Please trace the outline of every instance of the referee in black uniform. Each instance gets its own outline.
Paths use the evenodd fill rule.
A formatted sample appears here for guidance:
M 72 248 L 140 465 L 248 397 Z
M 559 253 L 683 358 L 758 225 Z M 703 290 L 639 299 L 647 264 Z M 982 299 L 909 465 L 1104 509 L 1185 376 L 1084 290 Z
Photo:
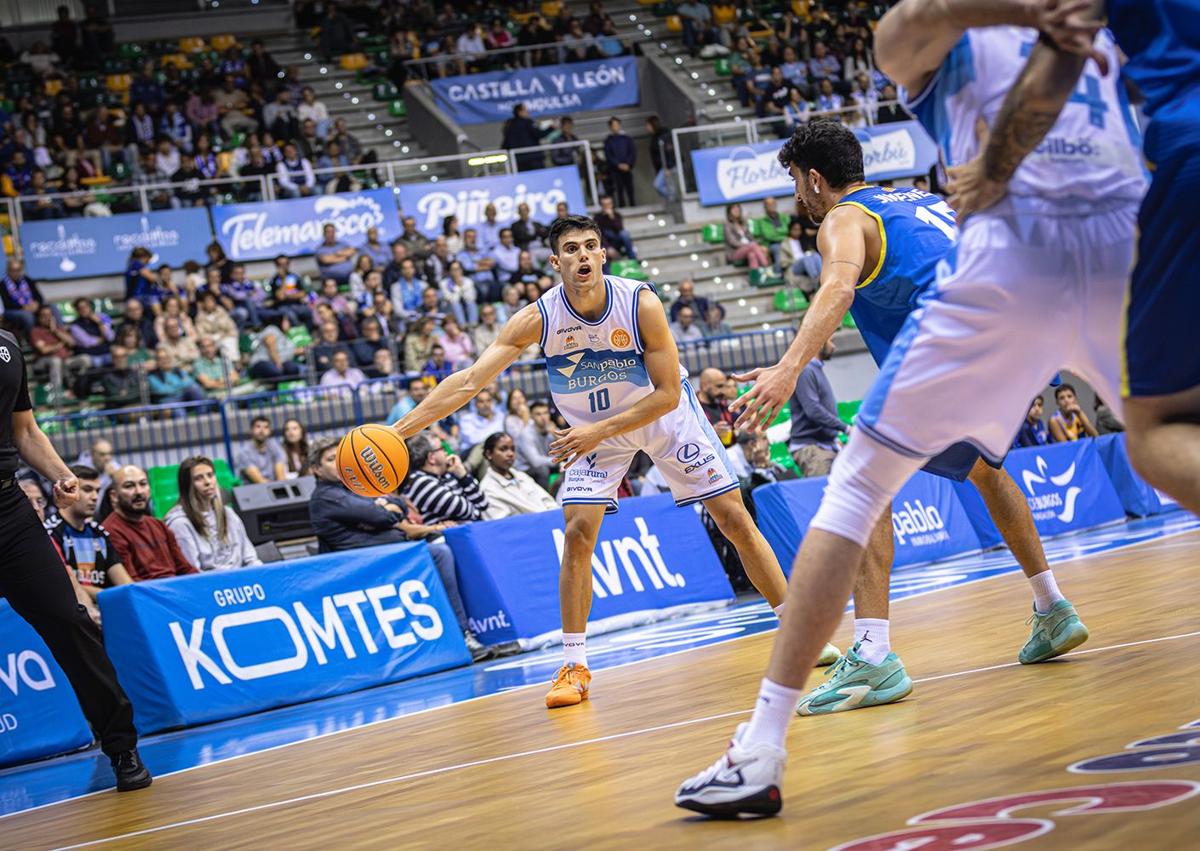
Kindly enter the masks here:
M 0 595 L 38 632 L 69 679 L 85 715 L 112 764 L 120 791 L 144 788 L 153 781 L 136 750 L 137 737 L 131 704 L 118 682 L 97 627 L 78 600 L 66 568 L 14 476 L 21 460 L 54 483 L 54 503 L 62 508 L 78 499 L 78 482 L 34 420 L 20 344 L 12 334 L 0 330 L 0 554 Z

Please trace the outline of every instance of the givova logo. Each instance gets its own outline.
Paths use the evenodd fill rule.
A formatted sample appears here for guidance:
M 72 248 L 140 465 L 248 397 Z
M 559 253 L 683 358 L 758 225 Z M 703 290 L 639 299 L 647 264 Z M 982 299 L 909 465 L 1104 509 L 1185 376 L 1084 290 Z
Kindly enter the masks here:
M 920 499 L 910 502 L 906 500 L 899 511 L 892 511 L 892 524 L 895 537 L 900 545 L 926 546 L 946 540 L 950 537 L 942 517 L 936 506 L 927 506 Z
M 318 666 L 328 664 L 332 655 L 338 652 L 348 660 L 356 659 L 361 649 L 371 656 L 383 650 L 373 636 L 381 631 L 389 649 L 396 650 L 439 639 L 445 630 L 437 608 L 425 602 L 431 595 L 423 582 L 413 579 L 323 596 L 318 602 L 316 616 L 303 601 L 294 601 L 289 605 L 268 605 L 219 614 L 206 629 L 207 618 L 192 619 L 185 630 L 185 624 L 174 620 L 167 625 L 194 690 L 203 690 L 208 684 L 202 672 L 219 685 L 229 685 L 235 680 L 250 681 L 279 675 L 305 668 L 313 658 Z
M 1064 523 L 1070 523 L 1074 520 L 1078 498 L 1082 492 L 1082 488 L 1075 486 L 1069 486 L 1074 477 L 1076 466 L 1074 462 L 1060 475 L 1048 475 L 1048 462 L 1040 455 L 1036 455 L 1035 460 L 1036 472 L 1029 470 L 1022 471 L 1022 482 L 1029 495 L 1027 499 L 1031 511 L 1035 520 L 1046 520 L 1054 518 Z M 1056 490 L 1040 495 L 1035 493 L 1035 485 L 1051 484 Z
M 644 517 L 635 517 L 634 523 L 639 533 L 638 537 L 627 536 L 599 541 L 592 557 L 593 593 L 600 598 L 646 591 L 646 581 L 659 591 L 665 587 L 682 588 L 687 584 L 684 576 L 672 571 L 666 566 L 659 548 L 659 539 L 650 532 Z M 558 528 L 551 530 L 557 554 L 560 562 L 564 551 L 565 536 L 563 531 Z
M 48 665 L 43 657 L 35 651 L 27 649 L 16 653 L 8 652 L 5 664 L 0 667 L 0 682 L 15 698 L 23 687 L 37 691 L 43 691 L 54 688 L 56 683 Z

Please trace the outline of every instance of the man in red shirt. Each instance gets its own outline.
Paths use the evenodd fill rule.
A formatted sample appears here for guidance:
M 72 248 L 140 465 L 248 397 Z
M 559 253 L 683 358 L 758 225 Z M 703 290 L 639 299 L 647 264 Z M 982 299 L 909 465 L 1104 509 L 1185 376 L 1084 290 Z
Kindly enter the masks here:
M 120 468 L 114 475 L 110 491 L 114 511 L 103 522 L 103 527 L 109 534 L 120 560 L 135 582 L 195 573 L 197 569 L 188 562 L 179 549 L 175 536 L 163 523 L 149 514 L 150 491 L 146 471 L 131 465 Z

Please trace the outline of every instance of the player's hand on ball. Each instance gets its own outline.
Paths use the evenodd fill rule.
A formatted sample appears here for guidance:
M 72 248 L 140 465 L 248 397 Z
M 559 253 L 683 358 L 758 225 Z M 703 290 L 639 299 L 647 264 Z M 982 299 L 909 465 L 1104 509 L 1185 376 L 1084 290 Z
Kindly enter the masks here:
M 586 425 L 553 432 L 557 439 L 550 446 L 550 453 L 553 460 L 561 464 L 563 470 L 567 469 L 580 459 L 593 451 L 603 439 L 602 433 L 593 425 Z
M 1057 48 L 1065 52 L 1086 56 L 1097 62 L 1102 75 L 1107 75 L 1109 69 L 1106 56 L 1094 48 L 1094 37 L 1104 24 L 1096 15 L 1096 3 L 1092 0 L 1041 0 L 1037 10 L 1038 21 L 1035 28 L 1046 35 Z
M 794 370 L 781 364 L 766 368 L 758 368 L 747 373 L 733 375 L 736 381 L 755 381 L 754 386 L 730 404 L 730 412 L 742 411 L 735 424 L 735 428 L 753 431 L 765 431 L 791 397 L 795 389 L 798 376 Z
M 75 503 L 79 497 L 78 482 L 75 476 L 69 474 L 58 479 L 53 486 L 53 499 L 56 506 L 61 510 Z

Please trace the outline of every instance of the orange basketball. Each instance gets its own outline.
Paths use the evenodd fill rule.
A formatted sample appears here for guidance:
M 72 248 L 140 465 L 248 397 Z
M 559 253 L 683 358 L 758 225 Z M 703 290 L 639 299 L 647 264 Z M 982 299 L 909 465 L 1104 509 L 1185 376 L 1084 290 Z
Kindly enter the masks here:
M 367 424 L 352 429 L 342 440 L 337 449 L 337 461 L 340 478 L 347 488 L 359 495 L 373 498 L 388 495 L 397 490 L 407 474 L 409 466 L 409 457 L 406 445 L 398 432 L 389 426 L 377 424 Z

